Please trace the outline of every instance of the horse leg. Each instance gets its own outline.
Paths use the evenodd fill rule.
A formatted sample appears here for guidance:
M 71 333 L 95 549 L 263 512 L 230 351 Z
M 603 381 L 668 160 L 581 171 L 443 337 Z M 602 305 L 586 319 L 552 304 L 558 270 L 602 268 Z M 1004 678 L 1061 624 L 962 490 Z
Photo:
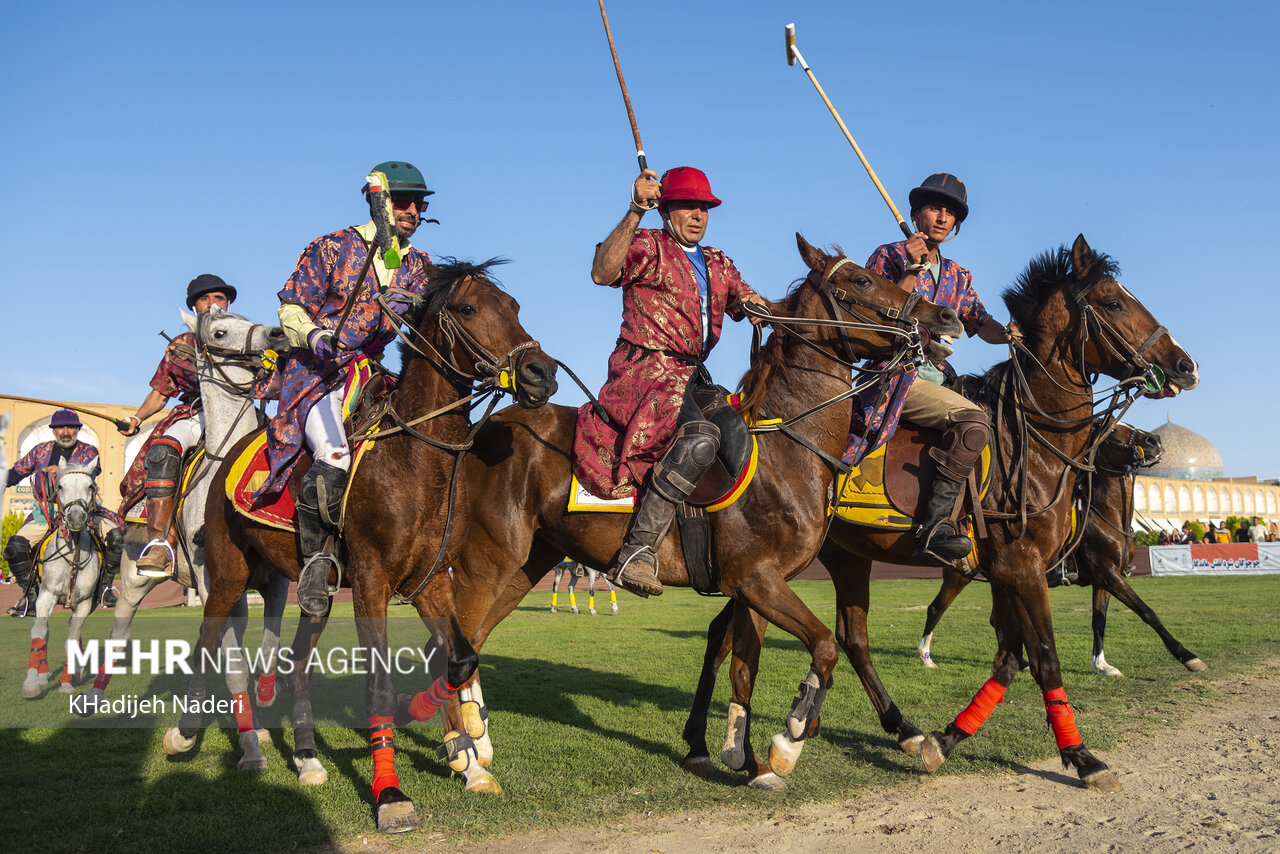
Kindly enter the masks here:
M 1111 593 L 1137 615 L 1156 632 L 1172 656 L 1190 671 L 1197 672 L 1207 669 L 1207 665 L 1172 636 L 1155 613 L 1138 595 L 1127 580 L 1117 571 L 1112 571 L 1104 578 Z
M 50 680 L 50 673 L 48 665 L 47 643 L 49 632 L 49 618 L 54 605 L 54 593 L 49 590 L 49 585 L 44 584 L 36 598 L 34 607 L 35 615 L 30 634 L 31 641 L 26 676 L 21 687 L 21 696 L 25 699 L 35 699 Z
M 1123 672 L 1106 662 L 1104 647 L 1104 639 L 1108 607 L 1112 594 L 1100 584 L 1096 582 L 1093 587 L 1092 621 L 1093 643 L 1093 654 L 1092 658 L 1093 668 L 1098 674 L 1114 677 L 1123 677 Z
M 594 605 L 595 589 L 598 575 L 597 571 L 587 567 L 588 593 L 588 613 L 593 616 L 598 615 Z
M 236 603 L 223 631 L 222 648 L 226 684 L 232 700 L 238 733 L 238 740 L 242 755 L 237 764 L 237 770 L 246 771 L 264 770 L 267 766 L 267 759 L 261 754 L 260 747 L 261 742 L 270 743 L 270 736 L 266 729 L 259 730 L 255 723 L 249 693 L 249 673 L 251 669 L 244 653 L 243 638 L 247 627 L 248 613 L 247 595 L 242 595 Z
M 327 771 L 318 759 L 312 706 L 309 695 L 310 666 L 312 654 L 327 623 L 328 614 L 322 617 L 311 617 L 301 612 L 285 668 L 293 701 L 291 719 L 294 730 L 294 747 L 293 760 L 300 786 L 318 786 L 327 782 Z M 287 596 L 287 579 L 284 590 Z
M 83 644 L 81 640 L 81 634 L 84 623 L 93 609 L 95 603 L 93 597 L 96 590 L 96 573 L 94 573 L 94 585 L 86 598 L 82 598 L 77 604 L 69 621 L 68 634 L 66 645 L 67 658 L 61 676 L 59 688 L 60 692 L 66 694 L 74 693 L 74 685 L 82 674 L 83 665 L 77 666 L 74 672 L 71 667 L 71 653 L 72 643 L 83 652 Z
M 926 770 L 930 773 L 935 773 L 959 743 L 977 732 L 999 703 L 1003 702 L 1003 695 L 1020 670 L 1019 651 L 1023 646 L 1007 595 L 997 585 L 992 584 L 993 601 L 990 622 L 996 634 L 997 648 L 990 677 L 967 706 L 943 732 L 933 731 L 923 742 L 921 754 Z
M 575 592 L 580 576 L 573 572 L 569 573 L 568 591 L 571 608 L 571 612 L 576 615 L 580 613 L 576 600 Z
M 943 573 L 943 583 L 938 593 L 928 607 L 925 627 L 918 648 L 918 653 L 926 668 L 937 668 L 931 657 L 931 647 L 932 635 L 941 617 L 949 608 L 959 594 L 969 583 L 971 579 L 947 566 Z
M 108 639 L 123 646 L 128 644 L 131 636 L 131 624 L 141 603 L 148 593 L 164 579 L 147 578 L 137 574 L 135 565 L 126 550 L 122 558 L 120 574 L 121 590 L 114 609 L 113 627 Z M 93 685 L 87 693 L 89 699 L 83 707 L 88 715 L 90 708 L 96 708 L 104 699 L 112 674 L 108 673 L 105 662 L 100 665 Z
M 485 769 L 492 760 L 492 746 L 488 746 L 489 758 L 487 762 L 481 762 L 478 741 L 487 738 L 488 713 L 484 706 L 478 678 L 478 655 L 463 634 L 459 620 L 452 613 L 448 622 L 448 637 L 444 639 L 447 658 L 446 673 L 432 682 L 426 691 L 414 695 L 400 711 L 416 721 L 429 720 L 443 705 L 448 728 L 437 754 L 451 769 L 463 775 L 467 791 L 485 794 L 502 794 L 502 788 L 494 776 Z M 439 601 L 430 601 L 429 594 L 418 597 L 414 604 L 422 620 L 429 628 L 439 620 L 438 614 L 452 611 L 452 593 L 448 594 L 449 607 L 442 609 Z
M 558 593 L 564 573 L 564 569 L 558 565 L 553 572 L 552 593 L 552 600 L 550 610 L 551 613 L 557 613 Z
M 726 740 L 720 758 L 731 770 L 748 772 L 748 787 L 769 791 L 784 791 L 787 787 L 781 777 L 792 772 L 804 742 L 777 746 L 778 737 L 771 743 L 768 764 L 757 757 L 751 742 L 751 699 L 759 666 L 759 659 L 767 624 L 764 618 L 739 601 L 734 605 L 732 621 L 732 654 L 729 671 L 732 698 L 728 708 Z
M 681 765 L 685 770 L 700 776 L 707 776 L 712 769 L 706 738 L 707 719 L 718 671 L 723 661 L 729 654 L 732 637 L 730 631 L 736 604 L 731 598 L 708 626 L 706 647 L 702 668 L 689 714 L 683 732 L 683 737 L 689 749 Z
M 264 602 L 264 624 L 260 658 L 265 662 L 256 682 L 256 700 L 259 708 L 268 708 L 274 703 L 276 696 L 276 679 L 281 639 L 282 619 L 287 600 L 289 582 L 287 578 L 271 568 L 267 573 L 266 589 L 262 591 Z
M 885 732 L 896 736 L 900 749 L 909 754 L 919 754 L 924 740 L 924 733 L 906 720 L 887 692 L 870 658 L 867 624 L 871 560 L 851 554 L 828 538 L 818 555 L 828 570 L 836 590 L 836 607 L 837 611 L 836 638 L 856 672 Z M 925 662 L 929 664 L 926 647 Z

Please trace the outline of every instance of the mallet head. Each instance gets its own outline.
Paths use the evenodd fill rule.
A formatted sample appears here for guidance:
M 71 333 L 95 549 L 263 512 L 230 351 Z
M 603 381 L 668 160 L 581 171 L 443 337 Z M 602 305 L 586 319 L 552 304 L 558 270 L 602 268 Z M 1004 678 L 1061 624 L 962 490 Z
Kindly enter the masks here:
M 788 65 L 795 65 L 796 60 L 795 55 L 795 46 L 796 42 L 795 31 L 795 23 L 786 24 L 785 30 L 786 48 L 786 57 Z

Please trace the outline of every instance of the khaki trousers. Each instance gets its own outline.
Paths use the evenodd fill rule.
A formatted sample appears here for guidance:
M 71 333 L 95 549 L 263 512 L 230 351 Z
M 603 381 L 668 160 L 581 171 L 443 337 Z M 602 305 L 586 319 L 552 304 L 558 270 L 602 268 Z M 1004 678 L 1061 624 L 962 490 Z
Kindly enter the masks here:
M 922 426 L 944 431 L 952 425 L 951 414 L 966 410 L 976 410 L 981 411 L 981 407 L 957 393 L 940 385 L 922 379 L 918 379 L 911 384 L 900 419 Z

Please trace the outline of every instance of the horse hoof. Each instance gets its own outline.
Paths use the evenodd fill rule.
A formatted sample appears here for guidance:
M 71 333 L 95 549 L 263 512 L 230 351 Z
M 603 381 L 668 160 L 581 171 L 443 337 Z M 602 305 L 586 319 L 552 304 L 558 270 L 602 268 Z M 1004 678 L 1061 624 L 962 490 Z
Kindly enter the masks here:
M 257 727 L 254 731 L 257 736 L 259 746 L 271 746 L 273 743 L 272 737 L 269 731 L 264 727 Z
M 182 735 L 178 727 L 171 727 L 166 730 L 162 742 L 163 748 L 166 754 L 171 756 L 180 755 L 188 752 L 194 747 L 195 737 L 188 738 Z
M 376 815 L 377 829 L 386 833 L 399 833 L 414 830 L 421 826 L 412 802 L 395 786 L 383 790 L 379 798 Z
M 748 781 L 748 787 L 764 791 L 778 792 L 785 791 L 787 787 L 786 783 L 776 773 L 766 773 Z
M 1095 672 L 1104 676 L 1116 678 L 1123 678 L 1123 673 L 1117 668 L 1108 664 L 1103 666 L 1095 666 Z
M 75 693 L 75 689 L 73 683 L 70 681 L 64 681 L 59 683 L 59 691 L 63 694 L 71 694 Z
M 88 691 L 85 695 L 86 699 L 84 703 L 75 707 L 76 714 L 85 718 L 91 717 L 104 701 L 105 695 L 104 690 L 95 686 Z
M 946 756 L 943 752 L 936 733 L 925 738 L 921 751 L 921 756 L 927 772 L 931 774 L 937 771 L 946 760 Z
M 468 780 L 465 787 L 465 790 L 473 793 L 499 795 L 503 794 L 502 788 L 496 779 L 490 773 L 484 773 L 479 775 L 473 780 Z
M 902 751 L 911 755 L 919 755 L 921 754 L 925 738 L 923 734 L 918 734 L 899 741 L 899 746 Z
M 769 756 L 769 764 L 777 775 L 783 777 L 788 776 L 793 772 L 805 742 L 793 740 L 787 732 L 783 731 L 774 736 L 770 743 Z
M 38 697 L 41 692 L 40 686 L 37 684 L 29 684 L 24 682 L 21 687 L 21 697 L 24 699 L 34 699 Z
M 266 770 L 268 764 L 266 758 L 259 754 L 257 758 L 252 758 L 248 756 L 242 757 L 237 764 L 237 771 L 261 771 Z
M 1123 787 L 1112 771 L 1105 769 L 1082 776 L 1082 780 L 1087 787 L 1102 792 L 1119 792 Z
M 248 730 L 239 734 L 239 744 L 243 755 L 237 764 L 237 771 L 258 771 L 265 770 L 267 766 L 267 760 L 262 755 L 259 748 L 258 732 L 254 730 Z
M 708 777 L 713 773 L 714 769 L 709 756 L 688 756 L 683 760 L 682 765 L 683 770 L 696 776 L 703 777 Z
M 51 678 L 51 673 L 40 673 L 37 678 L 38 685 L 42 687 L 49 685 Z
M 310 757 L 299 761 L 295 759 L 298 774 L 299 784 L 303 786 L 319 786 L 327 782 L 327 772 L 316 757 Z
M 928 669 L 937 669 L 937 664 L 929 657 L 923 659 L 924 668 Z
M 1184 665 L 1189 671 L 1198 672 L 1207 669 L 1207 665 L 1199 658 L 1194 658 L 1184 663 Z
M 589 615 L 595 616 L 598 615 L 596 609 L 592 608 L 590 609 L 589 610 Z

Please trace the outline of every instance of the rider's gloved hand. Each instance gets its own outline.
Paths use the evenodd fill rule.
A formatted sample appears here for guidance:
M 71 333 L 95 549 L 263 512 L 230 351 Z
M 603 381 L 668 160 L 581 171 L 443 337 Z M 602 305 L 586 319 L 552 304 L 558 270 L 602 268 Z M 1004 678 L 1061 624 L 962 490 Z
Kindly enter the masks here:
M 323 361 L 333 360 L 337 355 L 336 343 L 333 335 L 329 330 L 321 329 L 315 329 L 308 336 L 307 340 L 308 346 L 316 357 Z

